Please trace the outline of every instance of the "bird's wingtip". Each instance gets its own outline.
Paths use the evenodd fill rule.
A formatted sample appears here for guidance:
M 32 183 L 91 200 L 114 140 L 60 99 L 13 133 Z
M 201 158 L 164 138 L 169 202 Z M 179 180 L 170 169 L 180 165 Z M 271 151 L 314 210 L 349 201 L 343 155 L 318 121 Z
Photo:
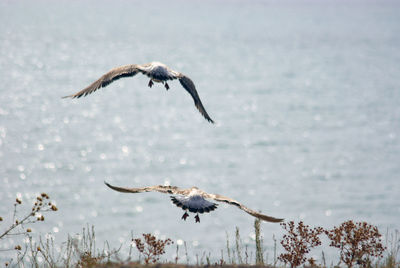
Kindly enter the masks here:
M 69 98 L 73 99 L 76 98 L 80 98 L 80 96 L 78 96 L 75 94 L 71 95 L 63 96 L 62 99 Z
M 279 223 L 284 221 L 284 219 L 282 218 L 272 218 L 274 219 L 270 219 L 269 221 Z
M 255 216 L 261 220 L 268 222 L 279 223 L 284 221 L 284 218 L 277 218 L 266 215 L 260 214 L 258 215 L 253 215 Z

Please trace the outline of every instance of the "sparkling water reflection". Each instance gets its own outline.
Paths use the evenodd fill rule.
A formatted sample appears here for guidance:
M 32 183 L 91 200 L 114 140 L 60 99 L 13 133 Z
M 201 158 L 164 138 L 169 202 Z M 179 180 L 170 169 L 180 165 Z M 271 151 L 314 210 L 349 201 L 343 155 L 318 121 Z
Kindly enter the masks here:
M 103 185 L 104 180 L 123 186 L 166 184 L 188 187 L 195 185 L 209 192 L 222 193 L 273 216 L 329 227 L 349 219 L 368 221 L 382 228 L 399 228 L 400 120 L 400 47 L 398 3 L 387 1 L 383 4 L 372 1 L 302 1 L 176 1 L 127 2 L 118 1 L 53 2 L 43 1 L 1 1 L 0 7 L 0 73 L 2 77 L 0 103 L 0 215 L 9 218 L 16 195 L 28 206 L 37 193 L 46 192 L 56 201 L 59 211 L 48 215 L 45 222 L 34 226 L 34 232 L 51 232 L 58 241 L 64 241 L 68 234 L 77 234 L 86 224 L 95 225 L 97 238 L 117 247 L 121 243 L 130 243 L 131 229 L 137 235 L 148 231 L 171 238 L 181 245 L 185 240 L 194 252 L 218 252 L 225 247 L 225 231 L 232 233 L 237 225 L 246 244 L 253 240 L 253 219 L 239 210 L 222 205 L 212 214 L 203 216 L 201 224 L 195 224 L 192 216 L 186 223 L 180 220 L 181 212 L 169 203 L 168 197 L 157 194 L 127 195 L 112 192 Z M 175 80 L 168 92 L 158 84 L 149 90 L 145 76 L 120 80 L 88 97 L 77 100 L 60 99 L 84 87 L 113 66 L 159 60 L 191 77 L 195 82 L 205 107 L 217 125 L 208 124 L 196 110 L 190 97 Z M 263 224 L 266 247 L 272 247 L 272 235 L 281 236 L 280 225 Z

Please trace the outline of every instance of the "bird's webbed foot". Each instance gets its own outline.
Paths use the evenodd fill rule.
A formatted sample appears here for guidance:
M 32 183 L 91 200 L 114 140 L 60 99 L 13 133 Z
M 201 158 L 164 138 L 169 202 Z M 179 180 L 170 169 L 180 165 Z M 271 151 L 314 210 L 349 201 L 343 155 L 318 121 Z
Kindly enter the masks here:
M 195 217 L 195 221 L 196 223 L 199 222 L 200 224 L 200 219 L 198 213 Z
M 148 84 L 149 87 L 151 88 L 153 85 L 154 84 L 152 80 L 150 79 L 149 83 Z
M 166 89 L 167 90 L 170 88 L 168 84 L 167 83 L 166 81 L 164 85 Z
M 186 211 L 181 218 L 182 219 L 186 221 L 186 219 L 189 215 Z

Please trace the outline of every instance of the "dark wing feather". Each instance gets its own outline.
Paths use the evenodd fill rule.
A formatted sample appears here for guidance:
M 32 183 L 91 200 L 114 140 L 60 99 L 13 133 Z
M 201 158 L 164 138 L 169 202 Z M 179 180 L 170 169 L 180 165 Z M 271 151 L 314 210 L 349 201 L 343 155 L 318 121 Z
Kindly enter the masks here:
M 201 101 L 194 84 L 192 80 L 189 78 L 183 75 L 180 76 L 179 80 L 181 84 L 185 89 L 192 97 L 194 101 L 195 106 L 204 117 L 207 120 L 212 123 L 214 123 L 214 122 L 210 117 L 203 106 Z
M 90 94 L 103 87 L 105 87 L 114 81 L 124 77 L 128 77 L 136 75 L 140 70 L 139 70 L 137 65 L 133 64 L 134 65 L 128 65 L 122 66 L 115 68 L 112 69 L 87 87 L 80 91 L 74 94 L 68 96 L 62 97 L 65 98 L 69 97 L 72 98 L 79 98 L 86 95 Z
M 108 187 L 114 190 L 119 192 L 130 193 L 134 193 L 149 192 L 153 191 L 158 192 L 169 194 L 184 194 L 185 190 L 186 192 L 188 190 L 177 188 L 179 187 L 173 186 L 162 186 L 164 185 L 153 186 L 138 188 L 129 188 L 113 186 L 109 184 L 106 182 L 104 182 Z
M 235 200 L 221 195 L 215 194 L 207 194 L 206 198 L 210 198 L 220 202 L 229 203 L 227 204 L 233 205 L 253 216 L 262 220 L 270 222 L 282 222 L 283 220 L 284 219 L 276 218 L 259 213 L 247 207 Z

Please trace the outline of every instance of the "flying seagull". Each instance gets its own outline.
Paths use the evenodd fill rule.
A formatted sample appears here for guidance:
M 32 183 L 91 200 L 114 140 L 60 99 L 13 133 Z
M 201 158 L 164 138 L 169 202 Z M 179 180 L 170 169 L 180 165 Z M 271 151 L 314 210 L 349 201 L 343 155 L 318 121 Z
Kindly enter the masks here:
M 175 186 L 162 186 L 162 185 L 139 188 L 129 188 L 113 186 L 105 182 L 107 186 L 116 191 L 127 193 L 137 193 L 154 191 L 179 196 L 172 196 L 170 197 L 174 205 L 182 208 L 185 212 L 182 217 L 184 221 L 189 215 L 187 212 L 197 213 L 195 217 L 195 222 L 201 222 L 198 213 L 211 212 L 217 208 L 218 204 L 205 200 L 209 199 L 230 204 L 235 206 L 253 216 L 262 220 L 270 222 L 281 222 L 283 219 L 276 218 L 259 213 L 247 207 L 235 200 L 218 194 L 210 194 L 203 191 L 196 187 L 192 187 L 187 189 L 182 189 Z
M 149 77 L 150 79 L 148 86 L 151 88 L 155 82 L 162 83 L 165 87 L 167 91 L 170 88 L 167 82 L 169 80 L 173 80 L 178 79 L 183 87 L 193 98 L 195 106 L 204 117 L 207 120 L 212 123 L 215 123 L 210 117 L 203 106 L 194 84 L 190 78 L 179 72 L 173 70 L 164 64 L 159 62 L 150 62 L 152 63 L 140 64 L 134 64 L 126 65 L 114 68 L 100 77 L 100 78 L 82 90 L 74 94 L 63 97 L 77 98 L 90 94 L 103 87 L 105 87 L 114 81 L 124 77 L 134 76 L 139 72 Z

